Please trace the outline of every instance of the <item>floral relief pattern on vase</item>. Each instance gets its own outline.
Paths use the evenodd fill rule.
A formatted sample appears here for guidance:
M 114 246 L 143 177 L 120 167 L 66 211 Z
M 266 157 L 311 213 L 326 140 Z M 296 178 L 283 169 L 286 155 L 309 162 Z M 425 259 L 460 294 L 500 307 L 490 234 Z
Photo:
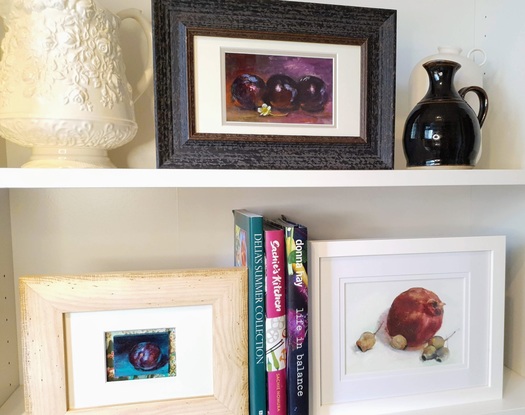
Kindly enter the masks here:
M 106 151 L 123 145 L 132 140 L 138 129 L 135 119 L 134 103 L 152 82 L 152 36 L 151 23 L 144 18 L 140 10 L 130 8 L 115 14 L 97 4 L 96 0 L 13 0 L 9 8 L 0 8 L 6 32 L 0 47 L 0 136 L 19 145 L 32 147 L 32 157 L 22 167 L 70 167 L 113 168 Z M 141 77 L 133 89 L 128 82 L 119 37 L 120 22 L 126 19 L 134 20 L 140 27 L 147 41 L 147 61 Z
M 103 121 L 71 120 L 22 119 L 5 120 L 0 126 L 0 135 L 19 145 L 26 146 L 76 147 L 104 149 L 108 150 L 114 148 L 116 143 L 122 145 L 132 140 L 136 133 L 138 127 L 135 123 L 122 121 L 118 124 Z M 25 140 L 24 137 L 30 137 L 30 140 Z
M 7 50 L 2 50 L 5 57 L 0 63 L 0 91 L 10 91 L 15 87 L 20 88 L 20 79 L 25 98 L 37 98 L 52 101 L 56 94 L 55 88 L 58 83 L 62 83 L 63 97 L 63 104 L 72 105 L 83 111 L 93 112 L 93 100 L 98 100 L 107 109 L 126 99 L 131 103 L 131 87 L 123 77 L 118 63 L 122 62 L 121 49 L 115 34 L 119 26 L 119 19 L 107 10 L 98 8 L 92 0 L 56 0 L 26 1 L 20 0 L 13 3 L 12 14 L 28 14 L 30 18 L 10 18 L 6 23 L 7 30 L 3 44 Z M 8 94 L 2 94 L 4 102 L 0 104 L 4 106 L 8 105 Z M 99 93 L 99 97 L 92 96 L 95 91 Z

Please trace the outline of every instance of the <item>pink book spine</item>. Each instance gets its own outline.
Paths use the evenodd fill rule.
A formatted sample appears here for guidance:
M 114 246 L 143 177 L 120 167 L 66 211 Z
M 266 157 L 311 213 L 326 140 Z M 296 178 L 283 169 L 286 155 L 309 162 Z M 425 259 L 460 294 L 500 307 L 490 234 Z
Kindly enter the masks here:
M 286 315 L 285 292 L 285 263 L 284 231 L 280 229 L 266 230 L 265 237 L 266 271 L 266 363 L 268 378 L 268 415 L 286 415 L 287 410 L 286 393 Z

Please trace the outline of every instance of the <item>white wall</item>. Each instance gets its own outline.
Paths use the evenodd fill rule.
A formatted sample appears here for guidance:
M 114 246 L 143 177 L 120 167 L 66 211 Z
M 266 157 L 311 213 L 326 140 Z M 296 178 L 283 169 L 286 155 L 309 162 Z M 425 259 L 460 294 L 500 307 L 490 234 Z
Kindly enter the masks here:
M 487 122 L 483 129 L 483 134 L 488 138 L 483 142 L 485 157 L 480 167 L 489 166 L 503 168 L 525 168 L 525 142 L 523 138 L 525 129 L 524 104 L 522 93 L 525 89 L 525 79 L 523 75 L 525 68 L 525 55 L 521 52 L 525 43 L 525 26 L 522 21 L 525 14 L 525 2 L 518 0 L 477 0 L 476 8 L 477 47 L 483 48 L 487 53 L 488 59 L 485 67 L 485 88 L 489 96 L 490 106 Z

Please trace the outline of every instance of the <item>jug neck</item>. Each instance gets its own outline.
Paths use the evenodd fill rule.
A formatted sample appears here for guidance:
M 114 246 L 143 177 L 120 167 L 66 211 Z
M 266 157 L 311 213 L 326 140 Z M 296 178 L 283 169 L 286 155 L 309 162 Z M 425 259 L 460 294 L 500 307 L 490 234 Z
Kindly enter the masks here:
M 453 61 L 443 60 L 435 60 L 424 63 L 423 66 L 427 72 L 429 77 L 429 88 L 424 98 L 425 99 L 446 99 L 463 100 L 454 86 L 454 77 L 457 71 L 462 66 L 458 63 Z

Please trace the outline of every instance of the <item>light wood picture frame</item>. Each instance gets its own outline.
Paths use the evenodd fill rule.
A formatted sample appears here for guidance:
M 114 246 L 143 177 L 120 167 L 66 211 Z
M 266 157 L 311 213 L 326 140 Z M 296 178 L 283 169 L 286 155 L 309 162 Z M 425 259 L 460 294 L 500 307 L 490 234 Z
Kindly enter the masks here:
M 341 240 L 309 241 L 309 249 L 311 309 L 309 329 L 312 354 L 311 359 L 312 415 L 341 415 L 351 413 L 383 414 L 388 407 L 388 412 L 421 411 L 431 408 L 501 399 L 503 388 L 503 358 L 505 279 L 505 236 L 500 236 L 367 240 Z M 423 354 L 429 340 L 421 339 L 421 344 L 399 349 L 390 343 L 395 333 L 389 333 L 390 323 L 390 311 L 396 297 L 413 290 L 426 290 L 427 304 L 433 304 L 430 292 L 439 296 L 440 312 L 434 314 L 443 320 L 437 331 L 427 336 L 442 335 L 449 353 L 443 360 Z M 362 349 L 357 342 L 367 332 L 375 336 L 375 343 Z M 404 297 L 400 312 L 412 312 Z M 419 308 L 417 312 L 425 312 L 424 320 L 428 323 L 431 310 Z M 404 314 L 398 320 L 410 325 L 414 322 Z M 418 326 L 416 333 L 428 332 L 429 326 Z
M 104 415 L 146 413 L 152 415 L 164 415 L 176 413 L 195 414 L 209 413 L 231 415 L 248 413 L 247 325 L 247 278 L 245 268 L 232 268 L 143 272 L 106 273 L 75 276 L 28 276 L 20 278 L 21 312 L 21 330 L 26 413 L 33 415 L 91 414 Z M 196 309 L 205 305 L 210 311 L 211 340 L 212 392 L 208 396 L 188 397 L 91 407 L 78 409 L 71 406 L 68 396 L 68 356 L 71 352 L 66 341 L 66 316 L 102 312 L 162 312 L 163 309 Z M 144 380 L 131 380 L 130 385 Z M 176 355 L 179 362 L 185 356 Z M 125 382 L 112 382 L 119 385 Z

